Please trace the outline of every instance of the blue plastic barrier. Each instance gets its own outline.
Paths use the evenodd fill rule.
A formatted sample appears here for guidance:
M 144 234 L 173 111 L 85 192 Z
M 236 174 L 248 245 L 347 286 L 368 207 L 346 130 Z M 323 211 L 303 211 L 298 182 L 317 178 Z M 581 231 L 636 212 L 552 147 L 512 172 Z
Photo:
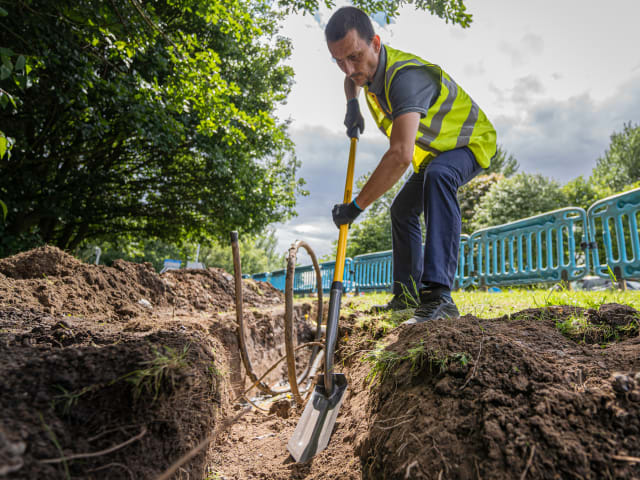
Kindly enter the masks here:
M 316 291 L 316 287 L 315 270 L 313 265 L 307 265 L 303 266 L 296 266 L 295 270 L 294 281 L 294 293 L 306 294 L 311 293 Z
M 458 264 L 453 288 L 465 288 L 471 285 L 486 286 L 511 285 L 578 280 L 588 273 L 592 263 L 594 274 L 604 278 L 609 277 L 609 268 L 623 279 L 640 278 L 640 188 L 598 201 L 585 212 L 583 208 L 572 207 L 561 209 L 502 225 L 479 230 L 470 236 L 461 235 Z M 391 290 L 392 281 L 392 251 L 365 254 L 346 259 L 344 281 L 345 291 Z M 312 265 L 295 268 L 294 293 L 312 293 L 315 289 L 315 275 Z M 284 291 L 285 270 L 251 275 L 256 280 L 267 281 Z M 321 263 L 323 290 L 328 291 L 333 280 L 334 262 Z M 591 251 L 591 255 L 582 252 L 581 245 Z
M 360 255 L 353 258 L 355 288 L 357 292 L 363 291 L 382 290 L 390 290 L 392 285 L 392 265 L 393 263 L 391 250 Z
M 328 292 L 330 291 L 331 286 L 335 272 L 335 260 L 330 262 L 326 262 L 320 263 L 322 278 L 323 291 Z M 343 287 L 345 292 L 350 292 L 354 290 L 353 271 L 353 259 L 346 257 L 343 276 Z
M 558 281 L 562 279 L 570 281 L 584 277 L 589 270 L 589 255 L 581 255 L 576 250 L 576 245 L 586 241 L 586 212 L 582 208 L 568 207 L 506 224 L 479 230 L 471 235 L 469 249 L 469 272 L 474 278 L 473 283 L 482 286 L 527 284 Z
M 462 233 L 460 240 L 458 262 L 456 273 L 455 275 L 453 289 L 460 289 L 471 285 L 473 281 L 470 270 L 471 263 L 469 262 L 470 244 L 470 236 Z
M 622 279 L 640 278 L 640 188 L 597 201 L 588 209 L 587 213 L 589 228 L 589 236 L 592 242 L 591 246 L 592 260 L 594 273 L 600 277 L 609 278 L 609 267 Z
M 312 264 L 311 265 L 296 266 L 294 277 L 294 293 L 299 294 L 307 294 L 316 292 L 316 284 L 315 271 Z M 333 281 L 335 261 L 319 263 L 321 274 L 322 284 L 324 292 L 329 292 Z M 353 280 L 352 276 L 353 262 L 352 258 L 346 258 L 343 281 L 344 291 L 353 291 Z M 268 281 L 278 289 L 284 290 L 286 279 L 286 270 L 279 271 L 270 273 Z
M 281 269 L 283 270 L 278 270 L 270 273 L 270 277 L 268 281 L 276 288 L 279 290 L 284 291 L 285 287 L 286 279 L 286 269 Z
M 253 274 L 252 273 L 251 278 L 257 281 L 269 282 L 270 274 L 269 272 L 261 272 L 263 273 L 259 273 Z

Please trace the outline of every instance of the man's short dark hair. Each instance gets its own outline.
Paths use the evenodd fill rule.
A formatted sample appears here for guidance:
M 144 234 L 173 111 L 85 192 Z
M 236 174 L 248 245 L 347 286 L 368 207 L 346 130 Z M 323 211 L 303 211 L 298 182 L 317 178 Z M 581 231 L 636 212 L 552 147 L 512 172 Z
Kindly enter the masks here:
M 372 23 L 368 15 L 361 10 L 355 7 L 348 6 L 342 7 L 335 12 L 330 19 L 325 29 L 325 37 L 327 42 L 335 42 L 344 38 L 351 29 L 355 29 L 358 33 L 359 37 L 366 41 L 369 45 L 375 35 Z

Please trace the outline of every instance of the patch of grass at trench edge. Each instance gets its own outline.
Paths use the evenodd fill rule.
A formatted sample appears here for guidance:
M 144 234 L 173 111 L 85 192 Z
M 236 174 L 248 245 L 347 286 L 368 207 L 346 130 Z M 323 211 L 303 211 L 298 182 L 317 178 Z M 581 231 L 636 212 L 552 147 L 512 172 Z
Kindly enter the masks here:
M 430 371 L 437 371 L 441 373 L 447 370 L 448 366 L 452 363 L 457 362 L 462 366 L 466 366 L 470 360 L 470 355 L 466 352 L 459 352 L 448 354 L 427 348 L 423 339 L 402 353 L 386 349 L 386 346 L 382 341 L 371 351 L 364 356 L 362 361 L 370 364 L 370 371 L 366 378 L 371 386 L 383 381 L 388 375 L 397 370 L 401 363 L 408 362 L 411 377 L 418 375 L 422 370 L 427 361 Z

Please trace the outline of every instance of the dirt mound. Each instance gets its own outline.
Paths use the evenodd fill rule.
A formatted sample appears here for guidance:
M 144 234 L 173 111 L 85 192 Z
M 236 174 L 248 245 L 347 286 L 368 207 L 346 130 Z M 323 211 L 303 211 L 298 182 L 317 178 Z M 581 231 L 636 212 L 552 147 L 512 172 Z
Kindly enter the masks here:
M 4 433 L 4 449 L 0 437 L 0 466 L 12 472 L 9 478 L 22 479 L 45 478 L 133 478 L 152 478 L 192 447 L 214 427 L 217 410 L 223 399 L 220 359 L 213 354 L 221 346 L 192 332 L 160 332 L 142 336 L 111 331 L 73 319 L 61 320 L 48 315 L 0 311 L 0 329 L 12 332 L 4 335 L 0 347 L 0 356 L 11 361 L 0 363 L 0 428 Z M 204 468 L 204 455 L 200 455 L 186 470 L 196 474 Z M 27 323 L 31 328 L 22 330 Z M 133 458 L 145 459 L 137 462 Z
M 219 268 L 210 268 L 206 270 L 169 270 L 162 276 L 166 285 L 170 288 L 172 293 L 175 297 L 174 302 L 178 307 L 185 306 L 192 307 L 197 310 L 213 309 L 217 311 L 235 309 L 235 284 L 233 276 Z M 244 279 L 243 284 L 243 304 L 250 306 L 280 305 L 284 299 L 282 293 L 270 284 L 249 279 Z
M 225 311 L 235 309 L 235 290 L 233 277 L 220 269 L 170 271 L 162 275 L 157 274 L 150 263 L 139 264 L 116 260 L 112 267 L 85 264 L 55 247 L 45 246 L 0 261 L 0 306 L 18 306 L 49 314 L 83 316 L 102 321 L 127 321 L 135 317 L 153 315 L 154 309 L 168 307 L 185 311 Z M 263 282 L 243 281 L 244 303 L 249 306 L 278 304 L 282 302 L 282 294 L 270 285 Z
M 0 478 L 27 479 L 41 478 L 152 479 L 215 430 L 222 416 L 235 413 L 229 404 L 246 385 L 238 352 L 235 318 L 234 278 L 220 269 L 173 272 L 159 276 L 150 265 L 116 261 L 112 267 L 87 265 L 53 247 L 44 247 L 0 261 L 0 412 Z M 283 306 L 281 293 L 261 282 L 243 281 L 247 338 L 256 371 L 262 373 L 282 351 Z M 204 450 L 180 469 L 179 478 L 205 478 L 208 474 L 208 454 Z M 312 312 L 309 303 L 295 306 L 296 334 L 300 343 L 310 334 L 303 319 Z M 275 373 L 269 378 L 273 381 L 283 378 Z
M 364 478 L 493 478 L 639 478 L 640 471 L 640 384 L 635 383 L 640 371 L 640 339 L 637 332 L 638 311 L 620 306 L 604 306 L 587 314 L 599 324 L 628 325 L 629 315 L 636 320 L 635 336 L 604 347 L 575 341 L 563 335 L 557 327 L 582 312 L 569 307 L 529 310 L 502 319 L 482 320 L 471 316 L 399 328 L 386 338 L 387 345 L 366 356 L 371 368 L 367 379 L 375 384 L 367 407 L 372 415 L 368 433 L 356 447 L 362 461 Z
M 77 269 L 82 267 L 83 263 L 74 257 L 55 247 L 49 246 L 44 246 L 3 259 L 0 259 L 0 272 L 8 277 L 16 279 L 25 279 L 40 278 L 49 276 L 60 277 L 72 275 Z

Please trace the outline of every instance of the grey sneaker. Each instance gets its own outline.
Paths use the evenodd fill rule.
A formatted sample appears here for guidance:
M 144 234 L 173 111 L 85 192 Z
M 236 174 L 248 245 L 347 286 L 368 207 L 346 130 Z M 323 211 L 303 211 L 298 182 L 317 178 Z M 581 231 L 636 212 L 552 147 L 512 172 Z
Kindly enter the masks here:
M 409 297 L 403 294 L 396 294 L 387 304 L 383 305 L 374 305 L 371 309 L 371 313 L 379 313 L 391 311 L 405 310 L 411 308 L 415 308 L 418 302 L 414 297 Z
M 415 324 L 437 319 L 442 318 L 455 318 L 460 316 L 457 307 L 451 298 L 447 296 L 441 296 L 431 299 L 424 299 L 417 308 L 412 318 L 404 322 L 404 324 Z

